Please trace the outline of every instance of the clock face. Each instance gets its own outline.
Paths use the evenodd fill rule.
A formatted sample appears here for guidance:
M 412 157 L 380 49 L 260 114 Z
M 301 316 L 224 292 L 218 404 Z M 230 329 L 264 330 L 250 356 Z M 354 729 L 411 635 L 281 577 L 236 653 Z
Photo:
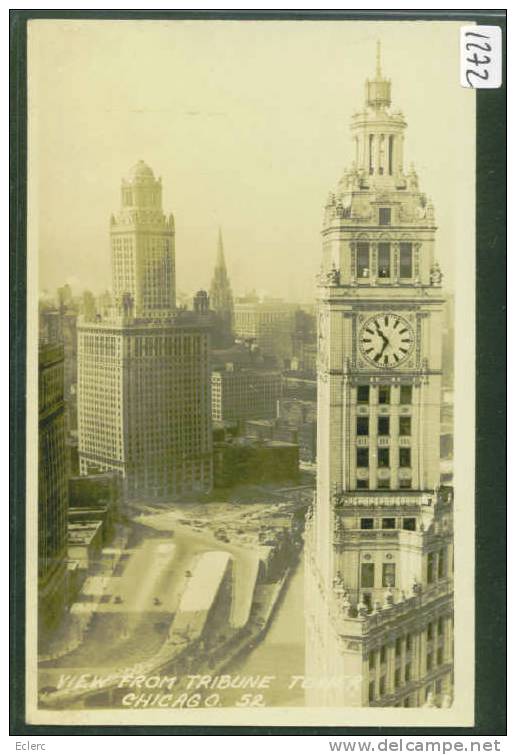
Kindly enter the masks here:
M 361 328 L 359 336 L 359 345 L 361 353 L 369 362 L 378 367 L 393 368 L 403 363 L 409 356 L 414 346 L 415 338 L 413 328 L 407 320 L 394 313 L 380 313 L 368 319 Z

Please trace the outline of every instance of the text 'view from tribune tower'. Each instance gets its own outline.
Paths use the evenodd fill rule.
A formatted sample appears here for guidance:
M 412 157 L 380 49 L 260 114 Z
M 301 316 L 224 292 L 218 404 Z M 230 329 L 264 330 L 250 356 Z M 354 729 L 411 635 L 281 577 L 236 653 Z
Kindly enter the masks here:
M 164 498 L 212 490 L 212 470 L 211 416 L 207 328 L 194 313 L 175 308 L 175 237 L 173 216 L 166 217 L 162 211 L 162 182 L 143 161 L 138 161 L 121 187 L 121 208 L 116 217 L 111 217 L 111 252 L 114 304 L 108 316 L 83 317 L 78 328 L 78 379 L 79 457 L 81 474 L 114 469 L 122 477 L 126 498 Z
M 306 675 L 311 681 L 306 704 L 365 706 L 450 706 L 453 687 L 453 536 L 453 491 L 440 485 L 441 359 L 444 297 L 441 286 L 442 276 L 433 251 L 436 229 L 433 204 L 420 189 L 415 168 L 404 169 L 404 133 L 407 125 L 402 112 L 391 109 L 391 82 L 381 74 L 379 47 L 375 79 L 366 81 L 364 107 L 351 118 L 353 159 L 326 204 L 323 231 L 323 260 L 318 289 L 318 477 L 314 508 L 308 515 L 306 538 L 306 618 L 307 622 Z

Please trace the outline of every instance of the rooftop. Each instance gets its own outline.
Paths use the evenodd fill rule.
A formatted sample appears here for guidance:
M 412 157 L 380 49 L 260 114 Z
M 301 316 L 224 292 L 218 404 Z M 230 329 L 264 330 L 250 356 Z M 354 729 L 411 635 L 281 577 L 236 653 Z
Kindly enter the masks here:
M 154 180 L 154 174 L 152 170 L 144 161 L 140 159 L 130 170 L 128 176 L 129 180 L 139 182 L 148 179 Z
M 223 578 L 231 558 L 229 553 L 225 551 L 209 551 L 202 554 L 196 564 L 180 601 L 179 611 L 186 612 L 206 611 L 210 609 L 215 595 Z

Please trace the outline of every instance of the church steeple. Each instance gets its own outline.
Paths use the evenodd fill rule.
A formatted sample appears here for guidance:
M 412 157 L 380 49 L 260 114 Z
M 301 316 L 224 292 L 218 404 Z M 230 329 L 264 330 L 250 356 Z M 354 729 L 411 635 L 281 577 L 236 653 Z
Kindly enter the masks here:
M 233 297 L 225 260 L 222 232 L 219 226 L 218 235 L 216 261 L 210 288 L 210 302 L 212 310 L 216 313 L 218 326 L 217 331 L 214 335 L 214 341 L 225 344 L 232 343 L 233 339 L 232 333 L 233 323 Z
M 226 268 L 224 253 L 222 233 L 220 226 L 218 232 L 217 252 L 216 265 L 216 270 L 218 269 L 222 271 L 227 275 Z

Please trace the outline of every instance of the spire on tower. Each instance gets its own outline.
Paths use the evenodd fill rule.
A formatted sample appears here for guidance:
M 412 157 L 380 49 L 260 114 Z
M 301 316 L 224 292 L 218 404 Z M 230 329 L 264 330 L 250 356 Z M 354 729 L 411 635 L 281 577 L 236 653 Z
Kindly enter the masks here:
M 217 314 L 217 326 L 212 333 L 212 339 L 215 344 L 222 348 L 233 343 L 233 337 L 232 333 L 233 323 L 233 300 L 230 282 L 227 272 L 224 253 L 222 232 L 220 226 L 218 230 L 217 252 L 215 265 L 210 290 L 210 303 L 212 310 Z
M 366 104 L 376 110 L 383 108 L 389 107 L 391 103 L 390 85 L 390 81 L 382 76 L 381 65 L 381 43 L 379 39 L 376 44 L 376 74 L 374 80 L 366 80 Z
M 218 234 L 217 251 L 216 266 L 214 267 L 221 269 L 226 270 L 225 260 L 224 253 L 222 231 L 219 225 Z

